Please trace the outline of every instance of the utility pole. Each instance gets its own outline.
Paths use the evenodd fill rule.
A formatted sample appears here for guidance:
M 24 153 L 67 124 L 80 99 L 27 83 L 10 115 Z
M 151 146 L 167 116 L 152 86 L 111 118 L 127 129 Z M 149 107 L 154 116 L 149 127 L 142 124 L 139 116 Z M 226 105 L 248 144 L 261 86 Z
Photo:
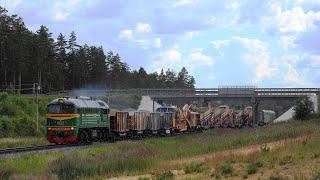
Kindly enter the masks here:
M 41 87 L 40 87 L 38 83 L 34 83 L 34 88 L 36 95 L 36 132 L 39 132 L 39 99 L 38 95 L 39 96 L 38 94 Z

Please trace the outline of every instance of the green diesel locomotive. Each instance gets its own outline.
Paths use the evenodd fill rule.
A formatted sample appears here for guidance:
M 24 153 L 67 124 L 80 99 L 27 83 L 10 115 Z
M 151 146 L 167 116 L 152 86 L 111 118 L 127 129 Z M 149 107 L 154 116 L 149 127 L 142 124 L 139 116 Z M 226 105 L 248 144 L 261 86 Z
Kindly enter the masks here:
M 48 106 L 47 121 L 47 138 L 49 142 L 57 144 L 69 144 L 73 143 L 82 142 L 100 141 L 107 140 L 110 133 L 110 127 L 109 108 L 108 104 L 103 101 L 87 97 L 80 97 L 75 98 L 65 97 L 53 100 Z

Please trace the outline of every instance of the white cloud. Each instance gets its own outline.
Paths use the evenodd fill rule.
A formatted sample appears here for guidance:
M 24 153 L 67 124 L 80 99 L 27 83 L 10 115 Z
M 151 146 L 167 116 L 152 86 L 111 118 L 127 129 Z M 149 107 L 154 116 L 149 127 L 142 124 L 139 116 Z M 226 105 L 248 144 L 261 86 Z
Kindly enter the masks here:
M 216 25 L 217 21 L 217 18 L 214 16 L 211 17 L 207 19 L 209 20 L 205 20 L 204 24 L 209 25 Z
M 279 61 L 287 63 L 294 65 L 298 63 L 300 60 L 301 62 L 301 57 L 297 55 L 284 55 L 280 57 L 279 60 Z
M 185 35 L 185 40 L 190 40 L 199 35 L 201 33 L 198 31 L 188 31 L 190 32 L 186 32 Z
M 54 17 L 55 20 L 58 21 L 63 21 L 67 19 L 67 18 L 70 14 L 69 13 L 57 12 Z
M 171 2 L 173 2 L 172 6 L 175 7 L 183 6 L 188 5 L 195 4 L 199 2 L 199 0 L 174 0 Z
M 194 74 L 195 69 L 197 69 L 203 67 L 212 67 L 214 63 L 214 60 L 210 57 L 204 54 L 201 49 L 197 49 L 192 51 L 188 54 L 184 55 L 180 52 L 177 46 L 174 46 L 162 52 L 156 57 L 154 59 L 151 63 L 149 67 L 150 70 L 160 72 L 162 68 L 163 69 L 172 69 L 176 71 L 180 71 L 182 67 L 186 67 L 191 74 Z
M 208 76 L 208 80 L 213 81 L 217 79 L 217 77 L 213 75 L 212 76 Z
M 151 47 L 160 48 L 162 45 L 161 39 L 159 38 L 154 38 L 150 37 L 150 33 L 149 35 L 145 34 L 144 33 L 148 33 L 151 32 L 151 27 L 149 24 L 145 23 L 137 23 L 135 29 L 126 29 L 121 31 L 118 36 L 119 39 L 123 39 L 127 40 L 128 43 L 133 43 L 131 44 L 137 45 L 143 48 L 144 49 L 148 49 Z M 142 33 L 144 34 L 140 34 L 138 33 Z
M 315 12 L 311 10 L 306 12 L 300 7 L 293 7 L 292 9 L 286 10 L 283 11 L 280 4 L 272 4 L 270 8 L 274 11 L 273 12 L 274 16 L 271 16 L 263 18 L 262 22 L 264 27 L 268 29 L 268 28 L 271 29 L 276 28 L 278 32 L 285 33 L 296 33 L 303 32 L 309 29 L 314 27 L 314 21 L 319 20 L 320 20 L 320 12 Z
M 121 38 L 128 39 L 132 39 L 132 37 L 133 31 L 129 29 L 128 29 L 121 31 L 118 36 L 121 40 Z
M 230 42 L 230 40 L 215 40 L 210 42 L 214 47 L 216 49 L 220 49 L 221 47 L 228 46 Z
M 153 41 L 153 46 L 159 48 L 162 46 L 162 43 L 160 38 L 155 38 Z
M 271 58 L 270 54 L 267 49 L 268 45 L 268 44 L 257 39 L 251 39 L 238 37 L 234 37 L 234 39 L 242 44 L 248 51 L 249 52 L 242 56 L 242 59 L 247 63 L 252 66 L 254 70 L 253 75 L 254 73 L 253 83 L 259 83 L 263 81 L 264 79 L 272 77 L 276 75 L 278 71 L 278 67 L 273 58 Z
M 284 78 L 284 81 L 287 83 L 296 83 L 300 84 L 304 81 L 300 78 L 300 76 L 297 71 L 297 70 L 292 67 L 292 65 L 288 64 L 288 70 Z
M 5 7 L 15 8 L 16 7 L 20 5 L 23 1 L 24 0 L 5 0 L 4 2 L 0 2 L 0 6 L 1 5 Z
M 281 36 L 280 39 L 280 44 L 283 49 L 286 50 L 293 48 L 297 47 L 296 46 L 295 42 L 296 40 L 296 36 L 292 35 L 290 36 Z
M 142 33 L 147 33 L 151 32 L 151 25 L 146 23 L 138 23 L 136 26 L 136 31 Z
M 189 56 L 190 61 L 189 62 L 193 64 L 194 63 L 200 66 L 212 66 L 214 63 L 213 59 L 210 57 L 202 53 L 202 50 L 196 50 L 192 52 Z
M 235 10 L 239 8 L 239 6 L 238 2 L 229 2 L 225 4 L 225 8 L 228 9 Z
M 308 65 L 310 68 L 314 68 L 318 69 L 320 66 L 320 55 L 312 55 L 308 57 L 309 61 L 310 61 Z

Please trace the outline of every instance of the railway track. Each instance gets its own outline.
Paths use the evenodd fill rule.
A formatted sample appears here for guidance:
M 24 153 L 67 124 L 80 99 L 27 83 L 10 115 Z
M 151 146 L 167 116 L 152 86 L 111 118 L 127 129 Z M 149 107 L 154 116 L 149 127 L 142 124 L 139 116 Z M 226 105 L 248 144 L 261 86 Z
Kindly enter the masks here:
M 47 150 L 58 149 L 72 147 L 83 146 L 88 145 L 90 144 L 76 144 L 74 145 L 50 145 L 34 146 L 22 147 L 12 148 L 0 149 L 0 155 L 11 154 L 22 153 L 27 152 L 40 151 Z

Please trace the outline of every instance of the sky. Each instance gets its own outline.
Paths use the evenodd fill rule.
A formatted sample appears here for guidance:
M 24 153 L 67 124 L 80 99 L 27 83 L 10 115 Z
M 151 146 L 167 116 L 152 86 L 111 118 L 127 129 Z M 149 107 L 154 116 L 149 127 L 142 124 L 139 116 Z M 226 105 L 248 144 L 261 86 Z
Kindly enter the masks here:
M 67 38 L 73 29 L 77 33 L 78 44 L 85 44 L 102 46 L 106 52 L 111 50 L 120 55 L 123 61 L 128 63 L 132 69 L 138 69 L 141 65 L 149 72 L 158 72 L 162 69 L 173 69 L 176 73 L 183 67 L 187 68 L 190 74 L 196 78 L 196 87 L 204 88 L 231 85 L 252 85 L 260 87 L 319 87 L 320 75 L 320 0 L 205 0 L 87 0 L 0 0 L 0 5 L 5 7 L 12 14 L 17 14 L 23 18 L 27 27 L 35 32 L 41 25 L 47 26 L 55 38 L 61 31 Z

